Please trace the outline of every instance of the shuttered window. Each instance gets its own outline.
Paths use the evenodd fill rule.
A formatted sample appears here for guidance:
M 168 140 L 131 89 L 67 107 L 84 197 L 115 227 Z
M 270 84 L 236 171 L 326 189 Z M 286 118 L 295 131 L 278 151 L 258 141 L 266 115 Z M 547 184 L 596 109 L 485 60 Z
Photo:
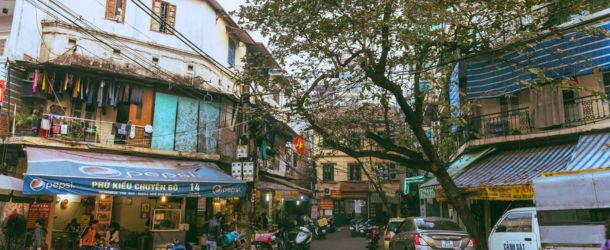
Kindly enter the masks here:
M 151 24 L 151 30 L 164 33 L 171 34 L 173 29 L 169 27 L 175 27 L 176 11 L 176 6 L 171 4 L 168 2 L 160 0 L 153 0 L 153 11 L 155 14 L 152 19 Z
M 323 172 L 323 181 L 334 181 L 334 164 L 332 163 L 324 163 L 322 164 Z
M 348 165 L 348 175 L 349 181 L 360 181 L 362 180 L 361 173 L 361 165 L 356 163 L 351 163 L 349 164 Z
M 111 20 L 122 23 L 124 22 L 125 12 L 126 0 L 107 0 L 106 3 L 106 9 L 105 18 Z
M 228 64 L 231 66 L 235 66 L 236 56 L 236 46 L 235 42 L 231 39 L 229 39 L 228 44 Z

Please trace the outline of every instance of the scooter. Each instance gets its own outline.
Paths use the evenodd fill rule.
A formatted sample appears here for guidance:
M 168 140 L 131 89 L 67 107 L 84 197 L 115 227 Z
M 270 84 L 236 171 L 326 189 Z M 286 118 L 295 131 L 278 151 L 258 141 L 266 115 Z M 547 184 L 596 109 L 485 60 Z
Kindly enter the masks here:
M 281 235 L 283 233 L 279 230 L 275 230 L 270 232 L 259 232 L 255 233 L 254 238 L 252 242 L 252 250 L 285 250 L 285 244 Z
M 287 241 L 288 239 L 287 249 L 306 250 L 310 249 L 310 245 L 312 241 L 313 237 L 313 235 L 311 231 L 306 227 L 299 227 L 287 233 Z
M 378 226 L 373 226 L 371 230 L 367 235 L 366 237 L 368 241 L 367 242 L 367 249 L 372 250 L 376 250 L 378 246 L 379 238 L 380 237 L 379 234 L 380 233 L 379 228 Z
M 350 222 L 350 227 L 349 225 L 350 232 L 350 236 L 353 237 L 358 237 L 359 232 L 362 220 L 363 219 L 352 219 Z
M 322 234 L 320 229 L 317 225 L 315 221 L 313 219 L 309 219 L 307 222 L 307 223 L 306 227 L 312 232 L 314 240 L 315 239 L 321 239 L 322 236 L 320 235 Z
M 237 233 L 238 232 L 233 231 L 228 233 L 224 235 L 221 241 L 221 249 L 226 250 L 241 250 L 245 244 L 245 235 Z

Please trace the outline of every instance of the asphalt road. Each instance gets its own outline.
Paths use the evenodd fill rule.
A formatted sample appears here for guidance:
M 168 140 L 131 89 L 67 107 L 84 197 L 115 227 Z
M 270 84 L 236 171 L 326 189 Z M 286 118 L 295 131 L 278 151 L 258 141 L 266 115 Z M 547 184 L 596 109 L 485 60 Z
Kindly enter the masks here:
M 328 234 L 326 240 L 316 240 L 312 242 L 311 249 L 314 250 L 321 250 L 325 249 L 334 250 L 366 250 L 366 238 L 360 237 L 354 238 L 350 237 L 350 233 L 348 228 L 339 228 L 338 232 Z M 382 240 L 380 240 L 378 250 L 383 250 Z

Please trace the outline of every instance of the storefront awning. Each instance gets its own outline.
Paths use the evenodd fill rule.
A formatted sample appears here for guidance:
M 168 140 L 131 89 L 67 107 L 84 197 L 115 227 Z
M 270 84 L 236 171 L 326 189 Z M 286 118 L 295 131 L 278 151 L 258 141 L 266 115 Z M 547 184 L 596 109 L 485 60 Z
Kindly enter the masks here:
M 596 169 L 610 168 L 610 133 L 605 133 L 603 134 L 599 134 L 583 135 L 579 137 L 579 140 L 574 150 L 573 156 L 566 167 L 565 171 L 580 171 Z
M 23 189 L 23 180 L 13 177 L 4 175 L 0 175 L 0 192 L 3 191 L 22 191 Z
M 271 181 L 293 188 L 303 194 L 311 196 L 313 195 L 313 192 L 311 190 L 302 187 L 289 181 L 281 179 L 281 178 L 272 177 L 267 175 L 265 175 L 264 178 L 266 178 Z
M 453 176 L 457 174 L 465 168 L 473 163 L 479 159 L 495 151 L 495 147 L 492 147 L 481 150 L 462 154 L 459 158 L 452 162 L 447 169 L 448 175 Z M 439 185 L 439 184 L 436 178 L 433 178 L 421 184 L 420 187 L 428 187 L 435 186 Z
M 25 194 L 62 194 L 93 195 L 104 194 L 122 196 L 166 196 L 189 197 L 239 197 L 245 194 L 245 184 L 241 181 L 226 174 L 213 163 L 188 161 L 182 161 L 113 154 L 85 152 L 31 147 L 26 149 L 28 165 L 24 180 L 23 189 Z
M 507 150 L 498 152 L 488 157 L 476 162 L 462 172 L 455 176 L 454 180 L 459 188 L 466 188 L 492 186 L 504 186 L 528 184 L 534 178 L 538 177 L 545 172 L 555 172 L 565 169 L 574 148 L 574 144 L 565 144 L 561 145 L 549 146 L 523 149 Z

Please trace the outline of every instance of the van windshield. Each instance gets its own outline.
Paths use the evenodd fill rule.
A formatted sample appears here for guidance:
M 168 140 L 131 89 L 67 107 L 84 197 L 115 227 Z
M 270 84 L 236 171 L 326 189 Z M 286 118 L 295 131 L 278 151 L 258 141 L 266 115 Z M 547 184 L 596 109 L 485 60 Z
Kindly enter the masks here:
M 457 224 L 451 221 L 445 220 L 439 220 L 419 219 L 415 219 L 415 223 L 418 229 L 423 230 L 439 230 L 458 231 L 462 231 L 461 227 Z

